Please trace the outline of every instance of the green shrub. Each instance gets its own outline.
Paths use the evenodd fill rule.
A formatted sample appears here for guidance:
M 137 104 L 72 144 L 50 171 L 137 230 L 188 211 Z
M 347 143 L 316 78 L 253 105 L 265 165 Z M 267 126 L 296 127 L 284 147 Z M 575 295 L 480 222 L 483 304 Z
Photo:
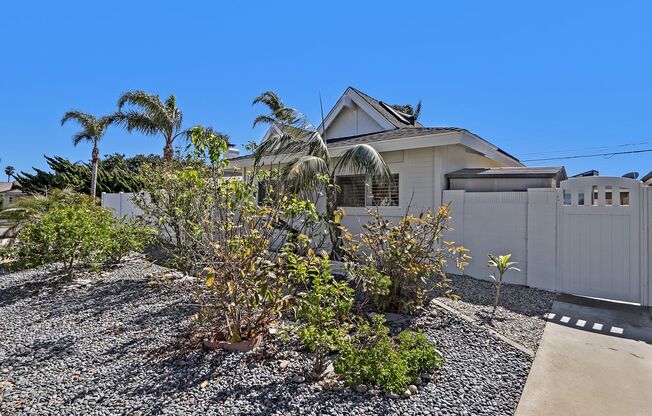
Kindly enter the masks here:
M 153 229 L 140 221 L 126 218 L 116 219 L 113 225 L 109 229 L 103 244 L 105 248 L 102 257 L 114 262 L 118 262 L 132 251 L 142 251 L 152 240 L 154 233 Z
M 335 362 L 335 369 L 337 373 L 342 375 L 347 383 L 353 386 L 363 384 L 378 386 L 385 392 L 393 392 L 402 393 L 415 378 L 419 376 L 421 372 L 439 367 L 443 359 L 436 349 L 435 344 L 429 341 L 423 334 L 410 331 L 405 331 L 399 334 L 395 341 L 390 337 L 388 328 L 384 324 L 384 317 L 375 314 L 371 324 L 364 322 L 359 325 L 353 341 L 341 348 L 341 358 Z
M 399 354 L 405 362 L 407 366 L 409 375 L 413 378 L 418 377 L 423 371 L 440 367 L 443 362 L 443 358 L 437 349 L 435 344 L 427 339 L 427 338 L 422 332 L 402 331 L 398 336 L 398 345 L 397 350 Z
M 304 259 L 291 253 L 288 258 L 290 272 L 294 277 L 295 284 L 309 284 L 309 290 L 299 294 L 296 315 L 299 320 L 298 337 L 306 346 L 309 350 L 315 352 L 315 361 L 313 371 L 319 375 L 324 370 L 325 356 L 330 352 L 341 348 L 345 345 L 350 325 L 349 321 L 354 299 L 354 290 L 345 282 L 340 282 L 333 277 L 330 269 L 330 265 L 326 252 L 319 256 L 308 250 L 308 255 Z
M 141 247 L 144 237 L 147 233 L 146 229 L 131 223 L 115 219 L 107 209 L 97 206 L 91 198 L 85 195 L 68 193 L 55 193 L 46 197 L 36 197 L 29 203 L 30 209 L 25 212 L 10 254 L 14 257 L 13 268 L 28 268 L 50 263 L 61 263 L 63 270 L 71 277 L 77 265 L 85 265 L 98 269 L 104 261 L 118 259 L 131 250 Z

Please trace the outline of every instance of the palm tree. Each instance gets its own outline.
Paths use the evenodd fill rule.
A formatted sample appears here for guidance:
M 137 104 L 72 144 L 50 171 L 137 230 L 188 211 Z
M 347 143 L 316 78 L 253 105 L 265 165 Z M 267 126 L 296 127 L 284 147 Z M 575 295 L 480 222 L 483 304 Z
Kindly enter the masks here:
M 98 144 L 104 135 L 108 127 L 114 120 L 113 116 L 105 116 L 98 118 L 90 114 L 76 110 L 72 110 L 65 113 L 61 121 L 61 125 L 64 125 L 67 121 L 72 120 L 76 121 L 83 129 L 73 135 L 72 139 L 75 146 L 82 142 L 91 142 L 93 146 L 91 162 L 92 166 L 90 192 L 92 198 L 96 197 L 97 179 L 97 175 L 99 163 L 99 151 Z
M 296 191 L 313 189 L 319 178 L 325 176 L 329 179 L 325 188 L 326 204 L 326 213 L 329 224 L 329 233 L 334 257 L 339 256 L 339 248 L 340 233 L 339 220 L 340 214 L 337 206 L 335 178 L 336 174 L 343 170 L 349 173 L 377 176 L 389 179 L 391 175 L 390 170 L 380 154 L 372 147 L 366 144 L 358 144 L 348 149 L 336 159 L 331 157 L 326 138 L 299 111 L 284 106 L 275 93 L 265 92 L 254 100 L 254 104 L 263 103 L 270 109 L 270 114 L 257 117 L 254 125 L 262 123 L 276 126 L 279 133 L 272 134 L 257 147 L 254 152 L 255 166 L 261 166 L 266 158 L 281 156 L 287 164 L 283 170 L 281 179 L 284 185 Z
M 419 100 L 417 104 L 413 107 L 411 104 L 407 104 L 403 105 L 397 104 L 391 106 L 392 108 L 408 115 L 412 117 L 413 121 L 416 122 L 419 117 L 421 112 L 422 106 L 421 100 Z
M 6 166 L 4 171 L 7 176 L 7 182 L 9 182 L 14 175 L 15 173 L 15 169 L 14 167 L 9 165 L 10 166 Z
M 118 100 L 118 111 L 115 115 L 115 122 L 124 126 L 130 132 L 135 130 L 144 134 L 152 136 L 161 135 L 165 138 L 164 157 L 165 161 L 172 161 L 174 152 L 173 145 L 175 139 L 186 132 L 181 130 L 182 120 L 183 116 L 181 110 L 177 107 L 175 95 L 171 95 L 163 102 L 158 95 L 151 94 L 141 91 L 125 92 Z M 138 108 L 125 111 L 122 109 L 128 104 Z
M 255 98 L 252 105 L 261 104 L 265 104 L 270 110 L 270 114 L 257 116 L 252 125 L 255 127 L 260 124 L 282 123 L 286 125 L 291 125 L 294 121 L 294 110 L 285 106 L 276 93 L 272 91 L 267 91 Z

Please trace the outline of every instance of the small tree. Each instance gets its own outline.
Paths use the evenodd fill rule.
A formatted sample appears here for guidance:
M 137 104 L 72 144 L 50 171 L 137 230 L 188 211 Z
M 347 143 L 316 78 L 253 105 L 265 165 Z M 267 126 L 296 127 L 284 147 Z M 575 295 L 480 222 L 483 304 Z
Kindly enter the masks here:
M 512 270 L 517 272 L 521 271 L 517 268 L 513 266 L 517 264 L 516 262 L 508 262 L 512 254 L 498 255 L 499 256 L 489 254 L 488 267 L 492 267 L 496 269 L 498 273 L 498 278 L 493 273 L 490 276 L 494 283 L 496 290 L 494 304 L 489 320 L 493 320 L 496 310 L 500 300 L 501 289 L 504 275 L 507 271 Z
M 160 230 L 160 240 L 178 266 L 184 270 L 198 273 L 203 279 L 196 292 L 200 307 L 197 321 L 210 329 L 212 341 L 235 343 L 261 338 L 288 307 L 296 288 L 292 275 L 287 269 L 285 256 L 273 251 L 274 247 L 282 253 L 293 253 L 305 249 L 308 241 L 307 235 L 313 235 L 320 226 L 315 204 L 272 186 L 275 172 L 267 170 L 254 171 L 246 178 L 227 176 L 225 170 L 230 163 L 225 159 L 228 137 L 208 128 L 196 127 L 189 131 L 190 144 L 183 159 L 160 165 L 152 170 L 148 196 L 142 194 L 136 201 L 144 212 L 144 217 L 154 222 Z

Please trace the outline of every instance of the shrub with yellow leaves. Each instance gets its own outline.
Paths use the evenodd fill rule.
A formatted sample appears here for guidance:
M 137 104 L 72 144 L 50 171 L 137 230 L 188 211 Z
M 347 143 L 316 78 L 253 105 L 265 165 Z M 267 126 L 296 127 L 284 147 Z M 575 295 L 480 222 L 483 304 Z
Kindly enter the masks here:
M 346 256 L 345 268 L 363 294 L 381 310 L 395 312 L 410 312 L 422 305 L 428 290 L 446 285 L 448 279 L 444 271 L 449 261 L 454 261 L 457 267 L 463 271 L 470 258 L 468 249 L 444 239 L 445 232 L 452 229 L 448 226 L 452 209 L 447 205 L 442 205 L 436 212 L 426 211 L 418 215 L 405 214 L 397 223 L 386 219 L 376 210 L 368 208 L 368 213 L 373 219 L 364 225 L 360 236 L 356 238 L 349 234 L 343 237 Z

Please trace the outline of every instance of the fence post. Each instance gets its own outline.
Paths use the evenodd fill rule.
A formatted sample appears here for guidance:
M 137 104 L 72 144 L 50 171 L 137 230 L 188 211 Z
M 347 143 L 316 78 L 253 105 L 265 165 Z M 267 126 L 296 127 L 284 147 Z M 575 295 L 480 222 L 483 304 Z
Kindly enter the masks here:
M 652 187 L 641 184 L 641 223 L 640 227 L 641 237 L 640 265 L 641 269 L 641 276 L 643 284 L 641 304 L 645 306 L 652 306 L 652 261 L 649 259 L 652 254 Z

